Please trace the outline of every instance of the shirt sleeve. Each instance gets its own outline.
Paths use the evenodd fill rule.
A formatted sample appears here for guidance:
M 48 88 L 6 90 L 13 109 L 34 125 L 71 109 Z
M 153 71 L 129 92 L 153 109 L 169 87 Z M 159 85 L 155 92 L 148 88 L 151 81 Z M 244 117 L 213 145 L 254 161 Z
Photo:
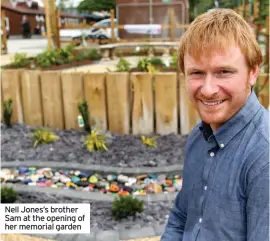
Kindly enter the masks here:
M 174 206 L 170 213 L 167 225 L 163 234 L 161 238 L 161 241 L 182 241 L 184 232 L 187 215 L 186 212 L 186 199 L 184 190 L 182 189 L 177 195 L 176 199 L 175 200 Z
M 246 207 L 247 223 L 247 241 L 269 241 L 269 163 L 267 163 L 255 177 L 250 182 L 247 187 L 247 203 Z M 265 156 L 266 160 L 270 158 Z

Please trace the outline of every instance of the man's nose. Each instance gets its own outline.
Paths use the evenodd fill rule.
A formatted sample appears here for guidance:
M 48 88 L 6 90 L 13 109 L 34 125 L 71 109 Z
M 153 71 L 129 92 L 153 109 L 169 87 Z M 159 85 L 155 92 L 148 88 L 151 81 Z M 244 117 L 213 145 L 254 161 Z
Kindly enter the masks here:
M 206 98 L 210 98 L 214 95 L 219 91 L 219 87 L 218 86 L 215 82 L 215 78 L 210 74 L 209 74 L 207 75 L 206 75 L 205 79 L 201 88 L 201 94 L 205 96 Z

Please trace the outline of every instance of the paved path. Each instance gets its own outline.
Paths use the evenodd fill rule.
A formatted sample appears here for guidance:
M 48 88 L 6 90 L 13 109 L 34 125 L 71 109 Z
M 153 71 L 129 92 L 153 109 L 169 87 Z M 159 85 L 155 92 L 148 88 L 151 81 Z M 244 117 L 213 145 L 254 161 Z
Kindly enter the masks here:
M 35 237 L 24 235 L 6 234 L 2 234 L 0 237 L 1 237 L 1 241 L 55 241 L 51 239 L 46 239 Z M 126 241 L 160 241 L 160 236 L 156 236 L 154 237 L 138 239 L 132 239 Z

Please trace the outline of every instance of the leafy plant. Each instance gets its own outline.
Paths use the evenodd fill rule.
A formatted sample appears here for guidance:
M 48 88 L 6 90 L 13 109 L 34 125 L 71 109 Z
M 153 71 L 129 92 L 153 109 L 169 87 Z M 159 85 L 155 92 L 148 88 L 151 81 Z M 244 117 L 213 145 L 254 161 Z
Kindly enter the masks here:
M 170 65 L 176 68 L 178 68 L 178 57 L 177 52 L 174 52 L 171 57 L 171 61 Z
M 45 51 L 42 53 L 38 55 L 37 56 L 36 58 L 37 64 L 43 68 L 46 68 L 51 66 L 56 63 L 56 60 L 58 56 L 57 51 L 54 49 Z
M 143 136 L 141 138 L 143 144 L 149 147 L 156 147 L 156 138 L 151 137 L 147 137 Z
M 149 65 L 148 63 L 147 70 L 148 72 L 153 74 L 159 72 L 159 69 L 158 69 L 150 63 Z
M 39 128 L 41 129 L 37 129 L 34 133 L 30 134 L 32 136 L 34 143 L 34 148 L 35 148 L 40 144 L 47 144 L 51 143 L 56 140 L 60 138 L 59 137 L 47 129 L 43 128 Z
M 164 65 L 164 63 L 161 58 L 155 57 L 153 57 L 149 59 L 149 62 L 153 65 Z
M 13 111 L 12 99 L 9 99 L 3 102 L 3 104 L 4 114 L 3 112 L 4 118 L 4 122 L 6 125 L 6 126 L 10 128 L 11 126 L 12 128 L 11 119 Z
M 1 203 L 13 203 L 15 202 L 17 198 L 17 194 L 15 190 L 11 187 L 6 186 L 2 186 L 1 189 Z
M 87 101 L 85 99 L 80 103 L 78 105 L 78 109 L 80 113 L 82 116 L 84 123 L 84 128 L 87 132 L 91 132 L 91 127 L 89 121 L 89 113 Z
M 88 58 L 92 60 L 100 60 L 102 57 L 100 53 L 99 53 L 97 49 L 90 49 L 86 52 L 88 52 Z
M 108 150 L 106 146 L 106 137 L 104 135 L 100 135 L 96 130 L 92 130 L 90 134 L 88 134 L 85 142 L 84 143 L 84 144 L 90 152 L 97 151 L 101 151 L 106 150 L 106 151 Z
M 127 60 L 121 57 L 119 61 L 116 66 L 116 70 L 119 72 L 128 72 L 130 71 L 130 67 L 131 65 Z
M 116 197 L 113 202 L 112 205 L 112 215 L 115 220 L 119 220 L 123 218 L 125 218 L 129 216 L 135 216 L 136 213 L 140 213 L 143 211 L 144 207 L 144 201 L 133 197 L 134 196 L 128 195 L 125 196 L 119 195 L 118 198 Z
M 65 62 L 63 63 L 68 63 L 72 62 L 72 61 L 74 58 L 74 54 L 75 44 L 71 43 L 73 44 L 66 45 L 65 47 L 58 50 L 56 58 L 59 59 L 61 59 Z
M 84 51 L 80 51 L 75 55 L 75 59 L 78 61 L 82 61 L 88 58 L 86 57 L 88 56 L 86 56 Z
M 26 54 L 22 53 L 16 53 L 12 59 L 11 59 L 12 61 L 11 66 L 12 66 L 20 68 L 24 67 L 30 64 L 30 60 L 28 59 Z
M 155 73 L 159 71 L 153 64 L 152 61 L 155 63 L 159 62 L 160 64 L 159 58 L 154 58 L 154 61 L 153 58 L 143 58 L 141 59 L 140 59 L 138 63 L 137 68 L 141 71 L 152 73 Z

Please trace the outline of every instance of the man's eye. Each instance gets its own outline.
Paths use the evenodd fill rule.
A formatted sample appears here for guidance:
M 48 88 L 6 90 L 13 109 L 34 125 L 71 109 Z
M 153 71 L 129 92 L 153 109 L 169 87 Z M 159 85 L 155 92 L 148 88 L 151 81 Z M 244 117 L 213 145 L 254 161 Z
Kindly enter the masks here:
M 232 73 L 232 71 L 226 70 L 222 70 L 216 73 L 219 75 L 227 75 Z

